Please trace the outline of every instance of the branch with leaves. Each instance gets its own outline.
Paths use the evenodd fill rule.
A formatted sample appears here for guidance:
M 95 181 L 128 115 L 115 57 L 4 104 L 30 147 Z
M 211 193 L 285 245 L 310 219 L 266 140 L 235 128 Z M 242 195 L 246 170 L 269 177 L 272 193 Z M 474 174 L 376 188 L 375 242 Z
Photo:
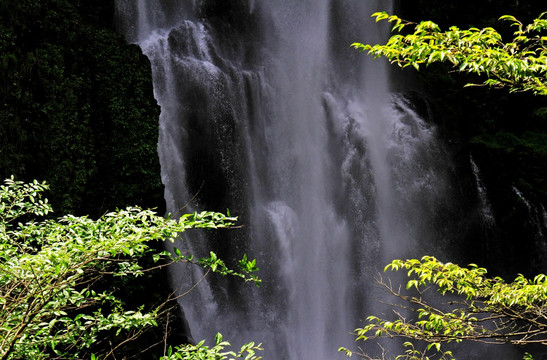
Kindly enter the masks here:
M 251 342 L 244 344 L 237 353 L 225 348 L 230 346 L 229 342 L 225 341 L 220 333 L 217 333 L 215 340 L 215 345 L 211 347 L 204 345 L 204 340 L 195 345 L 187 345 L 168 349 L 166 356 L 161 357 L 160 360 L 189 360 L 193 359 L 214 360 L 234 360 L 238 359 L 245 360 L 258 360 L 263 359 L 255 354 L 257 353 L 255 352 L 263 350 L 262 345 Z
M 129 334 L 144 327 L 157 325 L 157 317 L 163 305 L 149 311 L 125 309 L 122 301 L 109 289 L 95 287 L 96 282 L 105 276 L 134 277 L 142 275 L 148 269 L 143 269 L 137 260 L 150 255 L 156 262 L 163 258 L 170 262 L 192 262 L 213 272 L 240 277 L 258 284 L 260 280 L 252 273 L 258 270 L 255 260 L 249 261 L 246 256 L 239 261 L 239 270 L 229 269 L 212 251 L 210 257 L 193 261 L 191 256 L 180 252 L 155 254 L 149 245 L 152 240 L 173 241 L 181 233 L 190 228 L 218 228 L 231 226 L 237 219 L 219 213 L 207 212 L 184 215 L 178 220 L 160 217 L 150 210 L 131 208 L 106 214 L 98 220 L 68 215 L 55 220 L 39 220 L 53 210 L 41 194 L 48 188 L 43 182 L 23 183 L 10 178 L 0 188 L 0 359 L 77 359 L 88 353 L 88 349 L 107 334 Z
M 547 345 L 547 275 L 541 274 L 530 280 L 520 274 L 511 284 L 498 277 L 491 278 L 486 276 L 487 270 L 474 264 L 464 267 L 449 263 L 443 263 L 432 257 L 426 256 L 421 259 L 395 260 L 386 266 L 385 271 L 405 271 L 408 278 L 405 290 L 380 277 L 376 282 L 390 294 L 404 301 L 399 305 L 394 305 L 393 318 L 389 319 L 372 316 L 367 317 L 368 324 L 355 330 L 357 340 L 368 341 L 384 337 L 391 338 L 403 338 L 407 340 L 404 344 L 408 351 L 398 359 L 424 358 L 430 354 L 436 354 L 441 358 L 452 359 L 451 351 L 444 351 L 442 345 L 447 343 L 476 342 L 491 344 L 531 345 L 536 344 Z M 444 296 L 440 300 L 433 292 Z M 350 356 L 351 351 L 340 348 Z
M 442 62 L 451 64 L 457 71 L 485 75 L 488 79 L 482 84 L 494 87 L 507 87 L 511 92 L 520 91 L 530 91 L 540 95 L 547 95 L 547 20 L 544 12 L 531 23 L 526 25 L 510 15 L 501 16 L 500 20 L 507 21 L 515 30 L 510 41 L 505 42 L 499 32 L 491 27 L 463 29 L 453 26 L 443 32 L 436 23 L 429 21 L 414 23 L 383 12 L 377 12 L 372 15 L 377 21 L 386 20 L 393 24 L 392 31 L 399 33 L 390 37 L 385 45 L 378 44 L 374 45 L 358 43 L 351 44 L 357 49 L 368 52 L 376 58 L 383 57 L 403 68 L 411 66 L 418 70 L 422 65 L 426 66 L 433 63 Z M 407 34 L 402 34 L 412 28 Z

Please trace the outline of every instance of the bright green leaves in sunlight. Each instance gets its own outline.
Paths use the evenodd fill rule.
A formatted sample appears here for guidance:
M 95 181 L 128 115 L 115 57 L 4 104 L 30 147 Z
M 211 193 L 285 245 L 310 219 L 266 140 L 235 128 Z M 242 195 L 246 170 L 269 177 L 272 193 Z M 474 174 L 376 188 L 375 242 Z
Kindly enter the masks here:
M 487 277 L 487 270 L 474 264 L 463 267 L 450 263 L 443 263 L 430 256 L 426 256 L 421 259 L 395 260 L 386 266 L 385 271 L 405 272 L 407 278 L 405 286 L 396 286 L 380 277 L 377 283 L 391 295 L 403 301 L 403 305 L 393 305 L 393 312 L 391 317 L 368 316 L 366 326 L 354 330 L 357 340 L 369 341 L 381 337 L 408 339 L 404 344 L 406 351 L 398 355 L 397 359 L 425 359 L 431 356 L 442 359 L 453 359 L 452 351 L 445 351 L 441 345 L 454 342 L 470 341 L 491 344 L 510 344 L 521 345 L 542 343 L 547 335 L 547 276 L 541 274 L 530 280 L 519 274 L 513 282 L 509 283 L 498 277 Z M 343 348 L 339 350 L 351 355 L 351 351 Z
M 374 45 L 355 43 L 351 45 L 361 51 L 366 51 L 376 57 L 385 57 L 391 62 L 403 67 L 411 66 L 416 69 L 437 62 L 449 63 L 458 71 L 483 75 L 488 78 L 482 84 L 494 87 L 506 87 L 511 91 L 530 91 L 542 95 L 547 95 L 547 20 L 544 13 L 527 26 L 510 15 L 502 16 L 500 20 L 507 22 L 514 28 L 513 37 L 510 41 L 505 42 L 498 31 L 490 27 L 480 29 L 476 28 L 462 29 L 453 26 L 443 32 L 438 25 L 430 21 L 415 23 L 403 20 L 396 16 L 381 11 L 372 15 L 377 21 L 386 20 L 394 24 L 392 30 L 399 33 L 392 35 L 385 45 L 378 44 Z M 410 32 L 405 30 L 413 28 Z
M 243 345 L 237 353 L 233 351 L 229 351 L 224 348 L 230 346 L 229 342 L 225 341 L 220 333 L 217 333 L 215 340 L 215 346 L 211 347 L 204 345 L 204 341 L 202 341 L 196 345 L 186 345 L 174 348 L 170 347 L 166 356 L 161 357 L 160 360 L 189 360 L 193 359 L 212 360 L 233 360 L 237 359 L 248 360 L 260 360 L 261 357 L 256 356 L 256 351 L 263 350 L 260 343 L 257 345 L 253 342 L 248 343 Z
M 213 272 L 218 273 L 222 275 L 230 275 L 240 277 L 247 281 L 253 281 L 259 287 L 261 280 L 255 275 L 252 273 L 260 270 L 256 266 L 256 259 L 249 261 L 246 255 L 238 262 L 239 272 L 228 268 L 222 260 L 218 258 L 214 252 L 210 252 L 210 256 L 207 258 L 200 258 L 197 263 L 204 268 L 209 269 Z
M 0 359 L 46 359 L 53 358 L 73 359 L 91 356 L 89 349 L 91 345 L 113 336 L 137 338 L 143 328 L 157 325 L 157 319 L 166 303 L 146 311 L 139 309 L 126 309 L 124 304 L 116 295 L 115 290 L 105 286 L 105 277 L 137 277 L 150 270 L 138 261 L 148 256 L 156 262 L 163 259 L 162 265 L 177 262 L 190 262 L 224 275 L 233 275 L 258 284 L 260 280 L 252 273 L 258 270 L 254 260 L 249 261 L 245 255 L 240 261 L 238 270 L 229 269 L 212 251 L 209 257 L 194 262 L 191 255 L 180 251 L 158 253 L 149 246 L 152 240 L 174 240 L 181 233 L 190 228 L 206 228 L 213 229 L 232 226 L 236 218 L 213 212 L 203 212 L 184 215 L 178 220 L 166 219 L 149 210 L 130 208 L 109 213 L 96 220 L 68 215 L 55 220 L 43 217 L 53 210 L 42 196 L 48 185 L 39 182 L 23 183 L 10 178 L 0 188 Z M 103 359 L 110 355 L 113 349 L 92 356 Z

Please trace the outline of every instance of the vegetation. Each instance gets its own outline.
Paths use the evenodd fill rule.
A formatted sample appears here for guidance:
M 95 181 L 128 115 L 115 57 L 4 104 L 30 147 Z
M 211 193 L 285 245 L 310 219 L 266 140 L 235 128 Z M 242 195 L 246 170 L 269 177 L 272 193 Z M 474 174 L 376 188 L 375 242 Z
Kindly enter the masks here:
M 417 24 L 383 12 L 373 14 L 377 21 L 386 20 L 394 23 L 393 31 L 401 32 L 406 26 L 414 25 L 414 31 L 406 35 L 392 35 L 385 45 L 372 45 L 355 43 L 351 46 L 378 57 L 382 56 L 402 67 L 412 66 L 417 69 L 422 65 L 427 65 L 437 62 L 448 62 L 459 71 L 473 73 L 486 76 L 485 85 L 499 87 L 507 86 L 512 91 L 532 91 L 538 94 L 547 95 L 547 36 L 543 35 L 547 28 L 547 21 L 542 14 L 531 23 L 526 26 L 511 15 L 501 16 L 501 20 L 509 21 L 516 30 L 511 42 L 503 42 L 501 33 L 490 27 L 481 29 L 475 28 L 464 30 L 454 26 L 443 32 L 435 22 L 423 21 Z
M 372 315 L 367 318 L 368 324 L 355 330 L 357 339 L 367 341 L 383 337 L 392 338 L 405 338 L 405 353 L 397 356 L 397 359 L 453 359 L 453 352 L 445 349 L 445 344 L 467 341 L 489 344 L 544 345 L 547 332 L 547 318 L 545 312 L 547 305 L 547 275 L 539 274 L 533 279 L 527 279 L 520 274 L 511 284 L 498 277 L 488 278 L 486 269 L 473 264 L 463 267 L 450 263 L 443 263 L 432 257 L 426 256 L 419 260 L 393 260 L 384 270 L 405 271 L 409 279 L 406 283 L 406 291 L 381 278 L 377 282 L 392 295 L 404 301 L 401 305 L 394 305 L 393 318 L 389 320 Z M 445 298 L 445 302 L 440 301 L 438 297 L 431 293 L 436 291 Z M 340 348 L 350 356 L 351 351 Z M 362 357 L 372 359 L 363 352 Z M 527 353 L 526 358 L 530 359 L 531 355 Z
M 220 274 L 236 276 L 258 284 L 260 280 L 252 273 L 258 270 L 254 260 L 250 261 L 245 257 L 240 261 L 238 270 L 229 269 L 213 252 L 209 258 L 196 259 L 175 247 L 174 252 L 155 252 L 150 245 L 156 240 L 173 241 L 181 233 L 190 228 L 202 228 L 213 229 L 230 226 L 237 219 L 217 213 L 207 212 L 183 215 L 179 220 L 165 219 L 148 210 L 129 208 L 106 214 L 96 221 L 86 217 L 64 216 L 56 220 L 40 220 L 51 212 L 51 207 L 41 194 L 48 187 L 43 182 L 23 183 L 10 178 L 0 188 L 0 296 L 0 359 L 49 359 L 114 358 L 130 342 L 140 338 L 146 329 L 157 325 L 159 319 L 169 311 L 169 301 L 153 306 L 142 304 L 136 308 L 129 308 L 112 286 L 112 279 L 143 276 L 152 269 L 141 266 L 139 259 L 150 257 L 158 268 L 174 262 L 188 262 Z M 178 348 L 175 354 L 193 353 L 202 349 L 202 344 Z M 250 353 L 258 348 L 252 344 L 241 350 Z M 220 342 L 211 351 L 219 351 L 227 344 Z M 178 355 L 165 355 L 170 359 Z
M 160 360 L 183 360 L 187 359 L 220 360 L 233 360 L 237 359 L 252 360 L 258 360 L 262 358 L 256 356 L 256 351 L 262 350 L 261 344 L 256 345 L 252 342 L 243 345 L 240 350 L 236 353 L 232 351 L 226 351 L 225 348 L 230 345 L 227 341 L 223 341 L 222 335 L 218 333 L 215 339 L 215 345 L 212 347 L 205 346 L 203 341 L 195 345 L 187 345 L 178 347 L 174 349 L 170 347 L 166 356 L 161 357 Z

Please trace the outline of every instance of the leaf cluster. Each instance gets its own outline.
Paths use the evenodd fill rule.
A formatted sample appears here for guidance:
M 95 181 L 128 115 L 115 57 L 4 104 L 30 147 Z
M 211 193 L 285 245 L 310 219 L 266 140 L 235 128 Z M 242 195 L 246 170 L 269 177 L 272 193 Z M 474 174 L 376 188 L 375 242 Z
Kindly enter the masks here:
M 519 274 L 514 281 L 509 283 L 498 277 L 487 277 L 487 270 L 474 264 L 463 267 L 450 263 L 443 263 L 430 256 L 426 256 L 421 259 L 395 260 L 386 266 L 385 270 L 405 271 L 407 276 L 406 289 L 396 288 L 389 282 L 379 278 L 378 283 L 392 295 L 403 300 L 404 305 L 397 306 L 402 310 L 393 310 L 394 319 L 386 319 L 376 316 L 367 317 L 368 324 L 355 330 L 357 339 L 366 341 L 381 337 L 401 337 L 409 340 L 404 344 L 407 349 L 398 359 L 429 358 L 431 352 L 442 358 L 452 358 L 452 353 L 443 349 L 441 345 L 453 342 L 471 341 L 492 344 L 513 344 L 517 345 L 540 344 L 544 345 L 547 333 L 547 275 L 541 274 L 530 280 Z M 439 300 L 432 296 L 432 291 L 442 295 L 445 300 Z M 418 347 L 425 342 L 423 348 Z M 414 357 L 419 353 L 421 357 Z
M 492 27 L 463 29 L 453 26 L 443 32 L 438 25 L 430 20 L 417 23 L 410 22 L 384 12 L 377 12 L 372 15 L 377 21 L 386 20 L 394 24 L 392 30 L 399 33 L 391 36 L 385 45 L 378 44 L 374 45 L 357 43 L 351 45 L 361 51 L 367 51 L 376 58 L 385 57 L 391 62 L 403 67 L 411 66 L 418 70 L 420 66 L 440 62 L 450 63 L 457 71 L 487 76 L 483 84 L 494 87 L 506 87 L 511 91 L 531 91 L 536 94 L 547 95 L 547 37 L 545 33 L 547 29 L 547 20 L 544 12 L 527 26 L 508 14 L 499 19 L 507 22 L 516 29 L 511 40 L 505 43 L 500 33 Z M 409 27 L 414 27 L 408 34 L 401 34 Z
M 212 347 L 206 346 L 203 341 L 195 345 L 190 344 L 174 348 L 170 347 L 168 350 L 167 355 L 160 358 L 160 360 L 211 360 L 234 360 L 238 359 L 247 360 L 259 360 L 262 358 L 256 356 L 256 351 L 264 350 L 261 347 L 262 344 L 255 344 L 254 342 L 250 342 L 243 345 L 238 352 L 230 351 L 226 350 L 226 347 L 230 346 L 230 342 L 224 341 L 221 334 L 217 333 L 215 340 L 215 345 Z

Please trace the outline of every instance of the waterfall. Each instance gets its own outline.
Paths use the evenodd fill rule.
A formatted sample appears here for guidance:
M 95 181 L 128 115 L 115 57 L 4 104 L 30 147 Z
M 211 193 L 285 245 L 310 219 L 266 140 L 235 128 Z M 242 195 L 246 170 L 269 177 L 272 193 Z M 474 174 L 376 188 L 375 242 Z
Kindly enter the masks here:
M 222 211 L 229 207 L 244 229 L 186 234 L 185 243 L 198 253 L 213 249 L 229 261 L 245 253 L 258 260 L 263 286 L 258 289 L 237 281 L 211 276 L 181 301 L 195 340 L 211 339 L 218 330 L 235 344 L 253 340 L 264 343 L 266 359 L 326 359 L 345 358 L 335 350 L 340 346 L 351 347 L 355 339 L 349 334 L 376 303 L 370 291 L 371 276 L 393 258 L 423 255 L 425 243 L 434 252 L 443 245 L 435 243 L 437 216 L 449 197 L 447 177 L 449 160 L 437 138 L 435 126 L 420 116 L 405 96 L 391 92 L 387 63 L 379 60 L 374 61 L 348 47 L 353 41 L 374 42 L 386 37 L 386 29 L 370 19 L 370 13 L 391 9 L 390 1 L 334 0 L 277 1 L 117 0 L 117 10 L 127 38 L 140 46 L 152 63 L 156 99 L 161 106 L 159 150 L 168 212 L 175 213 L 204 209 Z M 174 286 L 187 277 L 196 283 L 203 274 L 180 267 L 172 273 Z

